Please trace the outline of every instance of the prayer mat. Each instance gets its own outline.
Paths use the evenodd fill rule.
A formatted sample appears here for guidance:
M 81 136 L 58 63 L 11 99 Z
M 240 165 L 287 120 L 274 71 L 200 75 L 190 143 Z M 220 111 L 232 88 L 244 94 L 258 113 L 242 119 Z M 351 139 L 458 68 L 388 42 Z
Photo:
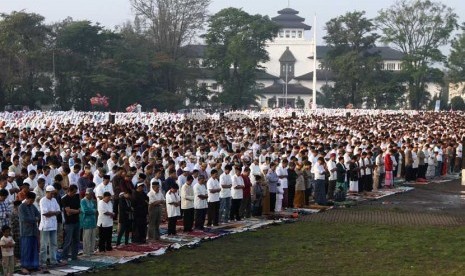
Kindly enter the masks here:
M 99 269 L 103 268 L 108 267 L 114 264 L 114 262 L 108 263 L 110 262 L 89 261 L 91 260 L 85 259 L 89 257 L 83 257 L 76 260 L 71 260 L 73 261 L 68 262 L 68 266 L 74 266 L 85 267 L 89 267 L 89 269 Z M 112 260 L 115 261 L 116 261 L 116 259 Z
M 294 208 L 290 210 L 294 211 L 292 212 L 296 212 L 300 215 L 309 215 L 320 212 L 320 209 L 304 208 Z
M 214 233 L 204 232 L 205 231 L 193 230 L 195 231 L 184 233 L 180 233 L 181 236 L 196 237 L 200 238 L 209 239 L 217 237 L 219 237 L 219 235 Z
M 163 247 L 168 247 L 166 243 L 154 242 L 147 242 L 149 243 L 141 244 L 132 244 L 124 245 L 120 247 L 113 251 L 120 252 L 126 252 L 124 251 L 132 252 L 147 253 L 156 251 Z

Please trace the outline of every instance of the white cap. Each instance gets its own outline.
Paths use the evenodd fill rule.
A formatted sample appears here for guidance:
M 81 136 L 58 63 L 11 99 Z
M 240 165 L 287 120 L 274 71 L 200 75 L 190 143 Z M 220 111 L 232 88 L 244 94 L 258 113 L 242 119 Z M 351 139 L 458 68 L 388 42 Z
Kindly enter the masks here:
M 8 172 L 8 177 L 15 177 L 15 175 L 16 177 L 15 172 Z
M 55 188 L 51 185 L 50 185 L 46 187 L 46 192 L 51 192 L 55 191 Z

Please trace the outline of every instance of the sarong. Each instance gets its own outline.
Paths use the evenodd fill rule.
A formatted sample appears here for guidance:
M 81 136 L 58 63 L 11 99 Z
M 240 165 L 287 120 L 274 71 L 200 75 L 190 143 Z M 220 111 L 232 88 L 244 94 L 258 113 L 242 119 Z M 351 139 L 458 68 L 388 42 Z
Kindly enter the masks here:
M 28 236 L 26 237 L 21 237 L 21 267 L 29 270 L 32 269 L 38 269 L 39 267 L 39 258 L 38 241 L 37 237 L 33 236 Z
M 385 176 L 385 184 L 383 184 L 387 187 L 393 187 L 393 172 L 391 171 L 386 171 Z
M 359 187 L 358 182 L 359 181 L 350 181 L 349 184 L 349 192 L 353 192 L 357 193 L 359 192 L 358 187 Z

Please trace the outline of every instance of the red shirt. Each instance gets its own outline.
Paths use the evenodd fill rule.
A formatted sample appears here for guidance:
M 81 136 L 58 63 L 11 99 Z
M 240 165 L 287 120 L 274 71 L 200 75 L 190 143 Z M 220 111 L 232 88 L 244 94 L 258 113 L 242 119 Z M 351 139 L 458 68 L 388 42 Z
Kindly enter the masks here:
M 245 175 L 242 175 L 243 180 L 244 182 L 244 186 L 245 186 L 243 190 L 243 198 L 250 197 L 251 197 L 251 189 L 252 185 L 249 177 Z
M 385 171 L 393 171 L 393 163 L 391 157 L 391 156 L 389 153 L 385 155 L 384 159 L 385 167 Z

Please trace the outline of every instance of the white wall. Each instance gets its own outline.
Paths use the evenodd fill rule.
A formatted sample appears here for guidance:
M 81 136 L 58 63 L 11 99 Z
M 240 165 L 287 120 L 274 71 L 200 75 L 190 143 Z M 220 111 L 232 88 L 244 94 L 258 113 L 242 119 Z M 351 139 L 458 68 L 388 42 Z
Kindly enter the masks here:
M 280 76 L 280 64 L 279 60 L 282 55 L 288 47 L 296 59 L 294 76 L 300 76 L 309 72 L 313 72 L 313 60 L 307 58 L 313 56 L 313 42 L 302 39 L 280 39 L 272 42 L 268 43 L 266 47 L 270 57 L 270 61 L 261 65 L 265 67 L 268 73 L 278 77 Z

